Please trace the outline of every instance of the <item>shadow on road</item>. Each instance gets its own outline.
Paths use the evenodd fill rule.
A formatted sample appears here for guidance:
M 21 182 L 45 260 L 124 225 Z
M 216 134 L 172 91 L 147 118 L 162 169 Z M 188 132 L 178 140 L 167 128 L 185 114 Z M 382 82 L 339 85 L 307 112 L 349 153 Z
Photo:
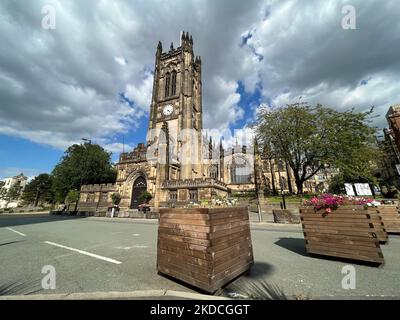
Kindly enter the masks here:
M 249 271 L 230 282 L 225 286 L 222 289 L 219 294 L 226 297 L 231 297 L 231 294 L 239 294 L 239 297 L 244 295 L 253 299 L 257 296 L 264 297 L 261 299 L 270 299 L 266 297 L 275 297 L 275 300 L 278 296 L 282 297 L 283 293 L 281 294 L 277 287 L 267 283 L 268 280 L 265 277 L 270 274 L 274 271 L 274 266 L 268 263 L 256 261 Z
M 250 279 L 257 279 L 262 278 L 271 273 L 274 269 L 273 265 L 263 262 L 255 262 L 254 264 L 249 271 L 245 274 L 244 274 L 243 278 Z
M 2 243 L 0 243 L 0 247 L 3 246 L 12 244 L 27 241 L 25 240 L 19 240 L 17 241 L 13 241 Z
M 37 280 L 25 281 L 19 281 L 4 283 L 0 283 L 0 296 L 17 295 L 28 295 L 37 293 L 42 291 L 43 290 L 40 285 L 41 283 L 41 279 L 35 279 Z
M 40 215 L 27 215 L 23 214 L 7 215 L 0 215 L 0 227 L 8 227 L 33 224 L 41 223 L 54 222 L 66 220 L 83 219 L 87 217 L 81 216 L 58 216 L 46 214 Z
M 281 247 L 300 255 L 309 257 L 309 255 L 306 250 L 305 244 L 305 240 L 300 238 L 280 238 L 279 240 L 275 242 L 275 244 Z
M 214 293 L 214 295 L 223 295 L 230 290 L 234 290 L 235 286 L 235 283 L 240 285 L 243 281 L 247 282 L 252 280 L 259 279 L 264 277 L 273 271 L 274 267 L 270 264 L 262 262 L 255 262 L 251 269 L 245 273 L 235 278 L 221 288 L 221 289 Z M 213 295 L 209 293 L 185 282 L 165 274 L 158 272 L 158 275 L 163 277 L 187 288 L 198 293 L 202 294 Z

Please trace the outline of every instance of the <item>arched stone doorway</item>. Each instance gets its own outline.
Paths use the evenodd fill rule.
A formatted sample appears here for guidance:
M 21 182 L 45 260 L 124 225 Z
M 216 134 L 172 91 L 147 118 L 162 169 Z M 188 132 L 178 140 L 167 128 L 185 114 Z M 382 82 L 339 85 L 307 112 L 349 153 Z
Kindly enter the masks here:
M 134 182 L 133 184 L 132 191 L 131 203 L 130 208 L 133 209 L 137 209 L 140 204 L 138 198 L 139 196 L 142 192 L 147 190 L 147 185 L 146 180 L 143 176 L 139 176 Z

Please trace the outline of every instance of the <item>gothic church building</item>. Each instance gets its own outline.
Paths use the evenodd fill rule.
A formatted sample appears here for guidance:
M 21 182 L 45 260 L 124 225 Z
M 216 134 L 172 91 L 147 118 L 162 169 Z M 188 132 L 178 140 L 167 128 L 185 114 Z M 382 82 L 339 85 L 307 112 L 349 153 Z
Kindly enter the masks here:
M 193 203 L 209 202 L 220 197 L 226 197 L 228 194 L 245 190 L 254 190 L 254 158 L 252 152 L 245 152 L 252 146 L 235 146 L 226 151 L 222 146 L 222 141 L 213 141 L 203 135 L 202 80 L 202 62 L 200 57 L 194 55 L 192 35 L 182 32 L 180 46 L 175 49 L 172 43 L 168 51 L 163 52 L 162 43 L 158 43 L 155 59 L 153 88 L 146 144 L 140 143 L 132 152 L 120 154 L 119 161 L 116 166 L 118 173 L 115 184 L 93 185 L 82 185 L 78 207 L 79 211 L 97 211 L 110 206 L 112 193 L 119 193 L 122 198 L 120 205 L 121 210 L 136 209 L 140 203 L 139 197 L 142 192 L 147 190 L 153 197 L 149 204 L 155 208 L 174 205 L 178 206 Z

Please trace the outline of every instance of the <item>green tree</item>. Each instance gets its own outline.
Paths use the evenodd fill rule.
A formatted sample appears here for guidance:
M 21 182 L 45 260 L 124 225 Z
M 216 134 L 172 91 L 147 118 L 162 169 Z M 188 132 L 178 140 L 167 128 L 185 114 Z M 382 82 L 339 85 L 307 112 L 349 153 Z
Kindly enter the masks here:
M 138 197 L 139 202 L 142 203 L 147 203 L 154 197 L 146 190 L 142 192 L 141 192 L 139 196 Z
M 357 174 L 370 178 L 370 171 L 374 157 L 373 145 L 376 129 L 368 125 L 373 109 L 367 112 L 358 113 L 353 111 L 340 112 L 320 105 L 313 107 L 305 103 L 295 103 L 282 108 L 261 110 L 259 117 L 255 125 L 256 132 L 260 145 L 274 157 L 285 160 L 293 171 L 298 194 L 303 194 L 303 183 L 310 179 L 319 171 L 327 167 L 333 167 L 355 178 Z
M 82 185 L 87 184 L 106 183 L 115 182 L 116 178 L 116 169 L 112 166 L 111 159 L 111 153 L 106 152 L 102 147 L 96 144 L 87 143 L 83 144 L 75 144 L 69 147 L 65 152 L 60 162 L 57 164 L 52 173 L 54 179 L 53 186 L 55 194 L 55 198 L 57 202 L 63 202 L 66 196 L 70 190 L 79 190 Z
M 25 203 L 35 205 L 35 206 L 41 203 L 54 203 L 53 180 L 52 176 L 46 173 L 38 175 L 27 184 L 23 191 L 22 195 L 22 199 Z
M 78 201 L 79 197 L 79 192 L 76 190 L 70 190 L 67 195 L 65 199 L 65 202 L 68 203 L 76 203 Z
M 114 193 L 111 195 L 112 201 L 112 203 L 117 206 L 118 206 L 122 199 L 121 195 L 118 193 Z

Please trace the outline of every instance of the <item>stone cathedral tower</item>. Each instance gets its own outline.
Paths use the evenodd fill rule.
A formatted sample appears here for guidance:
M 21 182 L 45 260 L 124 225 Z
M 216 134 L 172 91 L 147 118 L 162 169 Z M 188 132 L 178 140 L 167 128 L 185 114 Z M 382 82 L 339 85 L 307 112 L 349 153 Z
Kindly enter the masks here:
M 147 142 L 150 149 L 150 153 L 159 151 L 162 140 L 166 140 L 165 147 L 169 148 L 169 157 L 165 159 L 158 159 L 160 163 L 169 162 L 165 171 L 166 179 L 171 179 L 170 174 L 179 179 L 190 179 L 201 177 L 202 172 L 201 163 L 201 132 L 203 127 L 202 120 L 202 107 L 201 58 L 194 55 L 192 36 L 182 31 L 181 40 L 181 45 L 175 49 L 172 42 L 168 52 L 163 52 L 161 41 L 158 45 L 155 60 L 154 79 Z M 160 137 L 160 129 L 162 132 Z M 168 132 L 168 140 L 166 134 Z
M 111 205 L 111 195 L 116 192 L 121 195 L 120 209 L 127 213 L 131 209 L 137 209 L 141 201 L 141 195 L 147 190 L 153 197 L 150 204 L 155 210 L 164 206 L 179 206 L 194 202 L 210 201 L 217 198 L 226 196 L 235 183 L 240 182 L 236 189 L 254 188 L 248 174 L 241 175 L 241 180 L 231 179 L 231 173 L 239 170 L 235 161 L 228 163 L 224 157 L 233 157 L 235 151 L 225 152 L 220 141 L 219 147 L 215 146 L 212 141 L 203 136 L 202 84 L 201 76 L 202 62 L 200 57 L 195 55 L 192 36 L 182 31 L 179 46 L 175 48 L 173 42 L 165 52 L 160 41 L 155 53 L 154 79 L 146 143 L 141 143 L 131 152 L 121 153 L 117 166 L 118 176 L 115 184 L 82 186 L 78 210 L 97 211 Z

